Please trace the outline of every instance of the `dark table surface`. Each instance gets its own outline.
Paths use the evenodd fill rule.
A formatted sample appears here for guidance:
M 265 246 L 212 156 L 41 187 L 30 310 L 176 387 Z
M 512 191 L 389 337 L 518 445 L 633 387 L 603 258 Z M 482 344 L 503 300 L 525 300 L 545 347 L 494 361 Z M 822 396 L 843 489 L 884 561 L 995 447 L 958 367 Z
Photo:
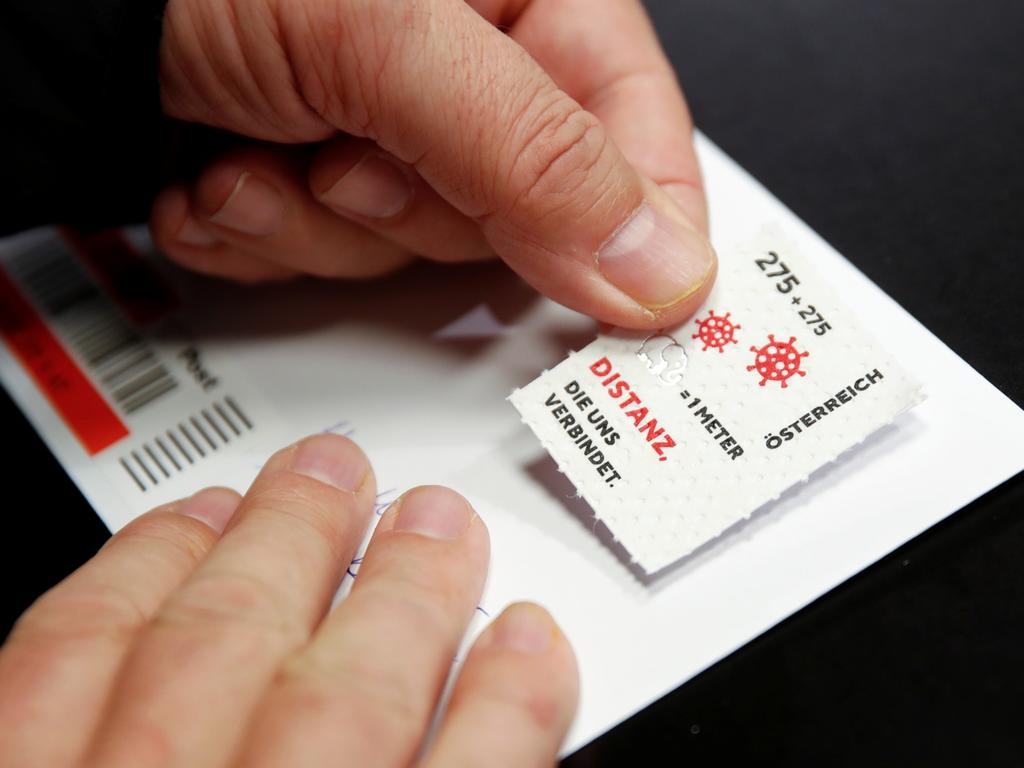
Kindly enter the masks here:
M 939 337 L 1018 404 L 1024 402 L 1024 135 L 1024 4 L 1020 0 L 851 2 L 835 0 L 648 0 L 647 4 L 679 74 L 700 128 Z M 569 766 L 638 764 L 727 765 L 746 760 L 785 765 L 1024 765 L 1024 731 L 1018 717 L 1024 690 L 1024 476 L 1018 475 L 569 758 Z M 29 494 L 8 483 L 0 613 L 1 634 L 32 599 L 90 556 L 105 541 L 107 531 L 6 396 L 1 403 L 9 470 L 35 481 Z M 963 403 L 963 418 L 971 419 L 971 405 Z

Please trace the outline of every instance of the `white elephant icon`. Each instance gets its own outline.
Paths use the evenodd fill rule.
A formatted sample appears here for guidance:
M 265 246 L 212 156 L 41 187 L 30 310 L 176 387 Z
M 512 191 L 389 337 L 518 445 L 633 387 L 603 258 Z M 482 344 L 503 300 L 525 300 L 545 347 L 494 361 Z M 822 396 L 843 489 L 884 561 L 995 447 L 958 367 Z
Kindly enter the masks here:
M 682 380 L 688 360 L 683 347 L 675 341 L 672 337 L 665 334 L 657 334 L 646 338 L 637 351 L 638 356 L 652 373 L 665 385 L 677 385 Z

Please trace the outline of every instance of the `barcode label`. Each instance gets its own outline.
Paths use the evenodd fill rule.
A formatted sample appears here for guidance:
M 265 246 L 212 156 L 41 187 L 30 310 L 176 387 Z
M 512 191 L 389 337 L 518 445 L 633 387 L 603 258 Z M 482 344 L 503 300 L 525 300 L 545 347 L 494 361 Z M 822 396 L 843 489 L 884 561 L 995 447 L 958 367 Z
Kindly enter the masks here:
M 125 414 L 133 414 L 154 403 L 178 387 L 178 382 L 162 362 L 154 349 L 125 317 L 63 243 L 58 240 L 46 240 L 11 258 L 7 263 L 8 270 L 93 377 L 98 385 Z
M 119 457 L 118 462 L 140 492 L 145 492 L 173 478 L 187 469 L 240 439 L 255 429 L 252 419 L 233 397 L 227 396 L 221 400 L 215 401 L 180 420 Z
M 55 414 L 68 430 L 51 433 L 61 451 L 82 449 L 90 459 L 89 465 L 104 475 L 127 520 L 145 508 L 180 498 L 211 482 L 230 485 L 235 478 L 246 478 L 272 435 L 290 434 L 246 370 L 236 366 L 230 346 L 190 326 L 178 297 L 191 286 L 168 273 L 143 240 L 119 238 L 115 232 L 88 235 L 39 231 L 0 249 L 0 365 L 8 362 L 2 355 L 6 350 L 52 410 L 37 412 L 50 424 Z

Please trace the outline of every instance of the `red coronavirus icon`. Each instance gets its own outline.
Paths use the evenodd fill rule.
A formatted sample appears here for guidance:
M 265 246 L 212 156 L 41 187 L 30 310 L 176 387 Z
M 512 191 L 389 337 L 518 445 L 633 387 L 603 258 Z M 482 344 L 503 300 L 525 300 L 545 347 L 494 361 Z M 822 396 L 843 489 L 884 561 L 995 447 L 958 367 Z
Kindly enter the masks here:
M 769 343 L 761 347 L 751 346 L 750 350 L 756 353 L 754 364 L 746 366 L 748 371 L 756 370 L 761 377 L 760 386 L 765 386 L 768 381 L 780 381 L 783 389 L 787 387 L 787 380 L 797 373 L 802 377 L 806 375 L 805 371 L 800 369 L 801 359 L 808 356 L 808 352 L 798 352 L 794 344 L 796 337 L 790 337 L 788 342 L 775 341 L 773 334 L 769 334 Z
M 704 345 L 702 352 L 712 348 L 717 348 L 720 353 L 724 352 L 723 347 L 729 343 L 738 343 L 734 336 L 736 330 L 741 329 L 741 325 L 732 323 L 729 319 L 731 313 L 727 312 L 724 316 L 716 316 L 713 310 L 709 310 L 709 316 L 703 320 L 697 319 L 698 331 L 691 338 L 699 338 Z

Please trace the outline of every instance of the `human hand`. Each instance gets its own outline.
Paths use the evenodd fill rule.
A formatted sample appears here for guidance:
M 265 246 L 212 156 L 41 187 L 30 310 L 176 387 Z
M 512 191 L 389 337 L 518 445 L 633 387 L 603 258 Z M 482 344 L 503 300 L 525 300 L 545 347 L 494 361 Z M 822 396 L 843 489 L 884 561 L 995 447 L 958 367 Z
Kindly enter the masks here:
M 489 551 L 488 530 L 461 496 L 442 487 L 421 487 L 404 494 L 382 516 L 350 594 L 332 611 L 330 602 L 374 512 L 375 479 L 363 453 L 346 438 L 321 434 L 278 452 L 267 463 L 243 499 L 228 489 L 210 489 L 142 516 L 115 535 L 91 561 L 37 601 L 18 622 L 0 653 L 0 764 L 11 767 L 90 766 L 145 768 L 236 766 L 405 766 L 417 761 L 431 715 L 483 586 Z M 436 737 L 420 765 L 540 766 L 552 764 L 576 706 L 577 679 L 572 650 L 547 613 L 533 604 L 516 604 L 506 609 L 476 641 L 464 663 Z
M 177 262 L 204 272 L 249 281 L 282 278 L 301 272 L 330 277 L 367 277 L 389 272 L 418 255 L 441 261 L 465 261 L 497 254 L 539 291 L 572 308 L 618 326 L 648 328 L 680 323 L 695 311 L 710 290 L 716 263 L 707 236 L 706 207 L 688 109 L 639 0 L 240 0 L 169 0 L 161 46 L 162 101 L 167 114 L 183 120 L 204 123 L 268 143 L 232 151 L 206 168 L 192 187 L 172 186 L 155 201 L 151 225 L 158 245 Z M 320 143 L 313 155 L 292 145 Z

